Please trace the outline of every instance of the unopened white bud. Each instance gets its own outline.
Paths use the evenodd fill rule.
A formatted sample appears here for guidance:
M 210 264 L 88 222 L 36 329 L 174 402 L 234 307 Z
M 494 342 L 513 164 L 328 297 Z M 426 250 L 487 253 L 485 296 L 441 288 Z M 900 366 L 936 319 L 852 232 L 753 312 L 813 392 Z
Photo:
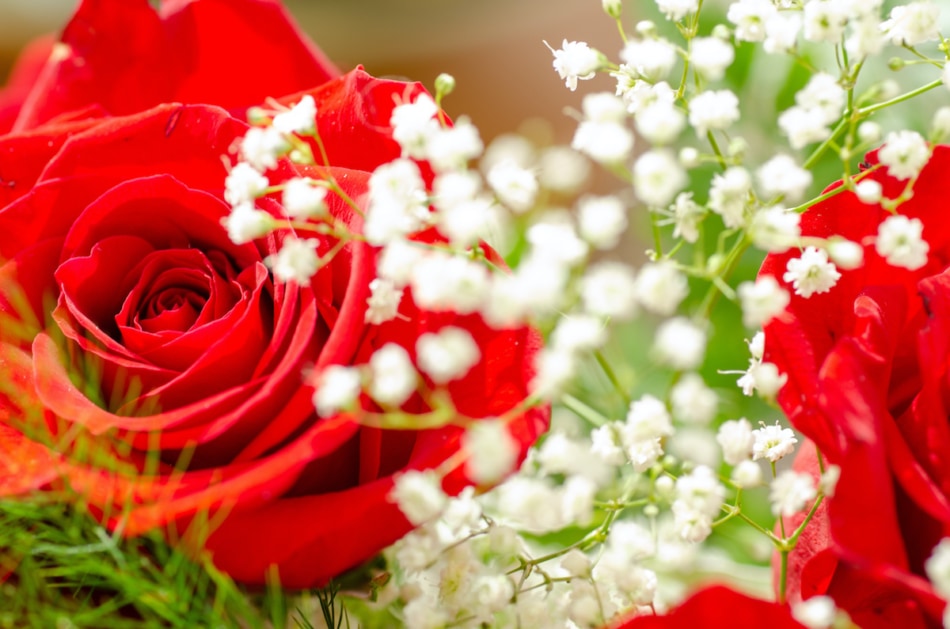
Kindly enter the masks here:
M 693 168 L 699 165 L 700 159 L 699 151 L 693 147 L 685 147 L 680 150 L 678 157 L 679 163 L 685 168 Z
M 932 119 L 932 141 L 939 142 L 945 140 L 950 133 L 950 107 L 946 106 L 939 108 L 935 113 Z
M 635 29 L 638 34 L 643 37 L 650 37 L 656 33 L 656 27 L 655 23 L 649 20 L 641 20 L 635 25 Z
M 840 239 L 829 242 L 827 249 L 829 257 L 839 268 L 846 270 L 851 270 L 859 267 L 863 265 L 863 247 L 857 243 L 847 240 Z
M 871 121 L 867 121 L 860 124 L 857 130 L 858 138 L 863 142 L 872 144 L 879 142 L 882 136 L 881 128 L 879 124 Z
M 590 574 L 591 566 L 591 559 L 584 553 L 577 549 L 572 549 L 562 558 L 561 565 L 572 577 L 585 577 Z
M 622 14 L 622 0 L 602 0 L 603 9 L 607 15 L 615 19 L 619 19 Z
M 762 482 L 762 474 L 761 467 L 754 461 L 747 459 L 735 466 L 730 479 L 738 486 L 744 488 L 754 487 L 758 485 Z
M 444 96 L 453 92 L 456 86 L 456 80 L 451 74 L 445 73 L 440 73 L 436 78 L 434 84 L 437 94 Z
M 875 204 L 879 203 L 882 197 L 882 186 L 878 181 L 870 179 L 865 179 L 855 185 L 855 193 L 859 200 L 866 204 Z
M 410 470 L 396 476 L 393 490 L 390 494 L 390 500 L 396 503 L 409 521 L 415 525 L 419 525 L 439 515 L 446 506 L 448 499 L 441 487 L 441 480 L 434 472 Z
M 837 610 L 833 600 L 827 596 L 819 595 L 810 598 L 797 604 L 792 607 L 792 614 L 795 619 L 810 629 L 829 629 L 835 625 Z

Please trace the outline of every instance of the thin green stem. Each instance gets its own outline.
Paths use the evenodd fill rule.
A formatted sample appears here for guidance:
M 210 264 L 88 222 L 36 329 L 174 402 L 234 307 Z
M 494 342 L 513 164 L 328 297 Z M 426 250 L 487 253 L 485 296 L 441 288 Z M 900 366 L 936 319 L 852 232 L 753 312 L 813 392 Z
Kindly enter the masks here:
M 628 41 L 628 39 L 625 31 L 623 27 L 622 19 L 618 16 L 615 20 L 621 38 L 625 45 Z
M 886 101 L 865 107 L 859 109 L 855 111 L 854 116 L 863 117 L 875 112 L 905 101 L 927 92 L 943 85 L 942 80 L 938 79 Z M 809 168 L 806 164 L 805 168 Z
M 663 251 L 661 235 L 656 213 L 654 212 L 650 212 L 650 218 L 653 238 L 654 240 L 654 248 L 657 258 L 662 257 Z
M 712 131 L 707 131 L 707 138 L 715 155 L 720 166 L 724 171 L 727 167 L 727 162 L 719 147 L 717 142 L 714 136 Z
M 845 185 L 841 185 L 827 191 L 805 203 L 790 209 L 790 212 L 802 213 L 811 207 L 823 201 L 833 197 L 843 192 L 848 189 Z
M 824 496 L 820 495 L 815 501 L 805 518 L 792 534 L 793 535 L 787 539 L 790 551 L 796 545 L 799 538 L 823 502 Z
M 806 170 L 810 170 L 827 149 L 834 143 L 838 136 L 848 125 L 848 119 L 842 118 L 832 131 L 831 135 L 818 146 L 805 161 L 802 167 Z
M 737 265 L 739 260 L 749 245 L 748 240 L 743 236 L 738 239 L 729 253 L 718 274 L 718 278 L 722 281 L 728 280 Z M 714 305 L 722 291 L 720 286 L 721 282 L 711 281 L 711 285 L 703 299 L 697 312 L 696 317 L 703 319 L 708 319 Z
M 561 398 L 561 404 L 583 419 L 596 426 L 602 426 L 607 424 L 610 420 L 606 417 L 597 411 L 575 397 L 565 393 Z
M 598 350 L 594 352 L 594 356 L 606 376 L 616 391 L 624 401 L 627 406 L 631 403 L 631 398 L 621 383 L 615 372 L 601 351 Z
M 778 600 L 779 604 L 784 605 L 787 599 L 787 595 L 788 561 L 789 550 L 782 550 L 780 553 L 780 575 L 778 593 Z
M 754 529 L 761 533 L 770 539 L 773 543 L 777 544 L 782 543 L 772 532 L 766 529 L 745 514 L 740 511 L 735 515 L 748 524 Z

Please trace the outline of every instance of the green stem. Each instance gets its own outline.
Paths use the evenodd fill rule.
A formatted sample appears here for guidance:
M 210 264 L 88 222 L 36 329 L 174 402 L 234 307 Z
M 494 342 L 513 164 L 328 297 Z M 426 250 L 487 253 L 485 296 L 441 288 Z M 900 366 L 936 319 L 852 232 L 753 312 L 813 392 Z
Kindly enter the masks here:
M 820 495 L 815 501 L 805 518 L 792 534 L 793 535 L 787 539 L 790 551 L 797 543 L 797 541 L 813 517 L 824 500 L 824 496 Z
M 717 157 L 718 162 L 721 167 L 724 171 L 728 167 L 727 162 L 718 145 L 716 141 L 712 131 L 707 131 L 707 138 L 709 142 L 714 153 Z
M 780 552 L 781 567 L 780 565 L 780 574 L 778 594 L 778 600 L 779 604 L 784 605 L 787 600 L 787 595 L 788 561 L 789 550 L 784 550 Z
M 623 27 L 622 19 L 619 17 L 615 19 L 619 34 L 625 45 L 629 41 Z
M 739 238 L 728 255 L 724 263 L 718 276 L 722 280 L 727 280 L 731 275 L 737 265 L 739 260 L 749 245 L 747 240 L 744 236 Z M 708 319 L 710 313 L 718 297 L 721 293 L 721 289 L 718 283 L 711 280 L 711 285 L 703 299 L 697 312 L 697 317 L 704 319 Z
M 802 167 L 806 170 L 810 170 L 827 149 L 832 145 L 840 134 L 848 126 L 848 120 L 843 117 L 832 131 L 831 135 L 818 146 L 806 160 Z
M 616 391 L 624 401 L 625 405 L 629 405 L 632 401 L 613 369 L 600 350 L 598 350 L 593 353 L 596 360 Z
M 655 212 L 650 212 L 650 218 L 655 251 L 656 257 L 659 258 L 663 255 L 662 243 L 660 230 Z
M 840 185 L 831 190 L 827 191 L 807 202 L 790 209 L 791 212 L 802 213 L 814 205 L 835 196 L 848 189 L 845 185 Z
M 596 426 L 602 426 L 607 424 L 610 420 L 606 417 L 597 411 L 575 397 L 568 394 L 564 394 L 561 399 L 561 404 L 583 419 Z
M 910 99 L 940 86 L 944 83 L 938 79 L 884 102 L 879 103 L 858 109 L 854 115 L 859 117 L 863 117 L 890 106 Z
M 748 524 L 753 528 L 767 537 L 775 544 L 779 544 L 782 540 L 780 540 L 770 531 L 766 529 L 745 514 L 740 511 L 735 515 Z

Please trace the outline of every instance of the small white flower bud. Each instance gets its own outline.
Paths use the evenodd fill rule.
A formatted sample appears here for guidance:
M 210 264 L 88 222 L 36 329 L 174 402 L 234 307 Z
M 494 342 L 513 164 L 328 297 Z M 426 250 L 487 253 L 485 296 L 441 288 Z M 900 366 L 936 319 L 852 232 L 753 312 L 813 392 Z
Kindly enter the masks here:
M 809 474 L 787 470 L 782 472 L 773 480 L 770 495 L 773 514 L 789 517 L 804 509 L 810 501 L 816 497 L 817 493 L 813 479 Z
M 760 465 L 751 460 L 747 459 L 735 466 L 731 476 L 731 480 L 740 487 L 745 488 L 755 487 L 762 482 L 762 471 Z
M 693 168 L 699 165 L 700 161 L 699 156 L 700 158 L 699 151 L 693 147 L 685 147 L 680 150 L 678 157 L 679 163 L 685 168 Z
M 950 133 L 950 107 L 944 106 L 938 109 L 934 114 L 931 124 L 932 130 L 932 139 L 937 142 L 945 140 Z
M 333 365 L 324 370 L 320 375 L 313 397 L 313 401 L 319 415 L 323 417 L 327 417 L 354 404 L 361 390 L 361 374 L 357 368 Z
M 477 363 L 480 357 L 479 348 L 468 332 L 461 328 L 448 326 L 435 333 L 424 333 L 417 341 L 417 359 L 420 369 L 428 375 L 437 384 L 443 384 L 462 377 Z
M 434 84 L 437 94 L 444 96 L 452 93 L 456 86 L 456 80 L 451 74 L 445 73 L 440 73 L 436 78 Z
M 275 279 L 282 281 L 292 281 L 300 285 L 309 285 L 311 278 L 319 271 L 320 259 L 316 251 L 319 241 L 315 239 L 301 239 L 294 237 L 286 237 L 283 242 L 277 254 L 266 257 L 264 262 L 272 268 Z
M 720 426 L 716 439 L 723 451 L 723 458 L 727 464 L 737 465 L 743 461 L 748 460 L 751 455 L 754 440 L 752 426 L 744 417 L 739 419 L 726 421 Z
M 857 129 L 858 137 L 862 142 L 873 144 L 879 142 L 882 136 L 882 132 L 879 124 L 872 121 L 867 121 L 860 124 Z
M 470 479 L 477 484 L 494 484 L 512 471 L 516 465 L 519 452 L 519 446 L 512 436 L 506 423 L 500 420 L 486 419 L 474 423 L 466 432 L 462 439 L 462 447 L 469 455 L 465 469 Z
M 863 255 L 864 251 L 860 244 L 848 240 L 840 239 L 835 239 L 830 241 L 826 248 L 830 259 L 840 268 L 846 270 L 850 270 L 858 268 L 863 265 Z
M 878 181 L 870 179 L 864 179 L 855 186 L 855 193 L 859 200 L 866 204 L 878 204 L 882 197 L 882 186 Z
M 622 0 L 602 0 L 602 5 L 603 9 L 608 16 L 615 19 L 619 19 L 622 14 Z
M 925 562 L 925 571 L 932 582 L 935 590 L 943 597 L 950 597 L 950 538 L 945 537 L 935 546 L 930 556 Z
M 591 566 L 591 559 L 584 553 L 577 549 L 572 549 L 561 559 L 561 567 L 565 569 L 571 576 L 584 578 L 590 574 Z
M 234 207 L 229 215 L 221 220 L 228 233 L 230 240 L 236 244 L 244 244 L 268 234 L 276 224 L 274 219 L 267 213 L 254 207 L 249 203 L 243 203 Z
M 837 613 L 837 609 L 832 598 L 827 596 L 819 595 L 810 598 L 797 604 L 792 606 L 792 615 L 796 620 L 810 629 L 828 629 L 834 626 Z
M 369 364 L 372 376 L 370 380 L 369 392 L 373 399 L 382 404 L 392 406 L 398 406 L 405 402 L 416 388 L 417 380 L 417 374 L 408 353 L 404 348 L 393 343 L 388 343 L 374 352 L 370 359 Z
M 410 470 L 396 476 L 393 490 L 390 494 L 390 500 L 396 503 L 412 524 L 417 526 L 426 522 L 439 515 L 446 506 L 448 499 L 441 487 L 441 480 L 434 472 Z
M 635 30 L 640 36 L 645 37 L 649 37 L 655 34 L 657 29 L 655 23 L 649 20 L 640 20 L 635 26 Z

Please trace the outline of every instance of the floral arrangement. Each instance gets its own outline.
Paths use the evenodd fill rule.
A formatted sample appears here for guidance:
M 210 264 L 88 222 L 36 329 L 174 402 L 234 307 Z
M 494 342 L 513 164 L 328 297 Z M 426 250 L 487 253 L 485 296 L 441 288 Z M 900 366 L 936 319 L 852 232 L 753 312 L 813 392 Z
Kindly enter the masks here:
M 514 135 L 485 145 L 473 121 L 447 114 L 454 78 L 441 74 L 433 87 L 373 77 L 360 67 L 343 74 L 304 36 L 277 0 L 83 0 L 57 40 L 39 41 L 25 51 L 0 99 L 0 602 L 0 627 L 250 626 L 341 627 L 753 627 L 950 627 L 949 385 L 950 233 L 942 216 L 950 109 L 928 98 L 950 88 L 950 46 L 941 34 L 939 3 L 922 0 L 887 7 L 882 0 L 602 1 L 606 19 L 617 21 L 619 41 L 550 45 L 555 75 L 571 92 L 606 74 L 612 89 L 584 94 L 571 146 L 537 147 Z M 611 193 L 584 190 L 592 167 L 612 175 Z

